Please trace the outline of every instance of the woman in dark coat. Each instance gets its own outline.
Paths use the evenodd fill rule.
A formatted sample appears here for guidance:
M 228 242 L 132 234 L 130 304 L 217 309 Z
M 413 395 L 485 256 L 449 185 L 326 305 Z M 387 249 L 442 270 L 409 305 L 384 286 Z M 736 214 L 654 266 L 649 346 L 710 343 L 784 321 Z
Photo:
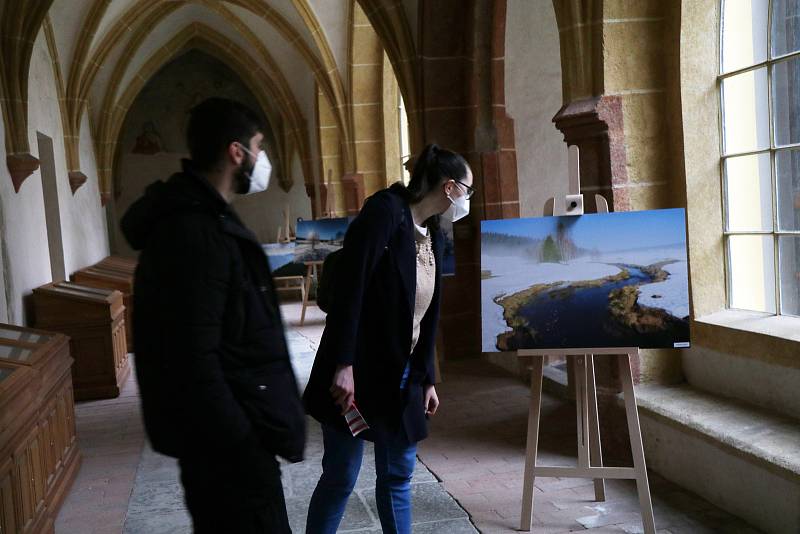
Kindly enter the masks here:
M 377 508 L 384 533 L 409 533 L 411 524 L 410 483 L 416 460 L 416 443 L 427 436 L 427 417 L 435 413 L 439 404 L 434 385 L 434 346 L 440 306 L 443 236 L 438 226 L 440 216 L 456 221 L 467 215 L 473 190 L 471 170 L 462 156 L 430 144 L 417 158 L 409 185 L 397 184 L 370 197 L 356 219 L 350 225 L 336 269 L 336 278 L 326 326 L 304 396 L 306 410 L 322 424 L 324 444 L 323 472 L 311 500 L 306 532 L 310 534 L 336 533 L 359 472 L 363 453 L 363 438 L 375 442 Z M 353 437 L 344 416 L 355 405 L 370 428 Z

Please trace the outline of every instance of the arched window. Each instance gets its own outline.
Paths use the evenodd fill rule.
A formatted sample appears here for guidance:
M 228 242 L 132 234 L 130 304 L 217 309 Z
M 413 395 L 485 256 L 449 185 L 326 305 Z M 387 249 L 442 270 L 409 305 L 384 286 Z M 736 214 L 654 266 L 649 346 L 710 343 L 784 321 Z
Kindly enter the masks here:
M 404 184 L 408 185 L 410 178 L 410 173 L 406 169 L 404 164 L 411 155 L 410 151 L 409 128 L 408 118 L 403 97 L 399 89 L 397 92 L 397 108 L 398 112 L 399 138 L 400 147 L 399 149 L 402 174 L 402 180 Z
M 720 83 L 724 233 L 727 264 L 728 307 L 758 311 L 775 314 L 800 316 L 800 0 L 722 0 L 721 16 Z

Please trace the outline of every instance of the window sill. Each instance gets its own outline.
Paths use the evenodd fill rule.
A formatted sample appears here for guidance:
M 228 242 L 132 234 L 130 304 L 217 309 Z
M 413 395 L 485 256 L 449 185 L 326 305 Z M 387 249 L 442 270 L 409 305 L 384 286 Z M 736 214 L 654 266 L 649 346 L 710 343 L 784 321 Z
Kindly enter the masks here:
M 695 319 L 692 326 L 692 343 L 718 351 L 792 367 L 800 367 L 800 317 L 778 316 L 757 312 L 737 310 L 724 310 Z
M 738 310 L 726 310 L 698 318 L 695 322 L 770 336 L 800 343 L 800 317 L 780 316 L 758 312 Z

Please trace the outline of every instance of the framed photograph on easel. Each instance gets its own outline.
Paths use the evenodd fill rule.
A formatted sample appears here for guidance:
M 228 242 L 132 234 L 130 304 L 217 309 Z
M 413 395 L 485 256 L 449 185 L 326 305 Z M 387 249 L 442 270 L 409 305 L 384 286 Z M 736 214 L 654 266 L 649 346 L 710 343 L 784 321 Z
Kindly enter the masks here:
M 689 300 L 685 216 L 683 208 L 635 212 L 601 213 L 586 215 L 483 221 L 481 228 L 481 279 L 484 352 L 532 349 L 558 349 L 592 347 L 684 348 L 689 346 Z

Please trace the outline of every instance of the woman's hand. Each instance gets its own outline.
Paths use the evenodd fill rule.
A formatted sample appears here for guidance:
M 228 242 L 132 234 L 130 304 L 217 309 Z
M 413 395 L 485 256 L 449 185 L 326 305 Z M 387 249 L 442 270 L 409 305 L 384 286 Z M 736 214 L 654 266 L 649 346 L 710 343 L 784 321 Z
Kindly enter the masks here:
M 347 412 L 354 401 L 354 382 L 352 365 L 343 366 L 339 365 L 334 375 L 333 382 L 330 390 L 335 402 L 342 410 L 342 416 Z
M 425 386 L 424 400 L 425 412 L 426 415 L 431 416 L 435 414 L 439 406 L 439 400 L 434 386 L 433 384 Z

